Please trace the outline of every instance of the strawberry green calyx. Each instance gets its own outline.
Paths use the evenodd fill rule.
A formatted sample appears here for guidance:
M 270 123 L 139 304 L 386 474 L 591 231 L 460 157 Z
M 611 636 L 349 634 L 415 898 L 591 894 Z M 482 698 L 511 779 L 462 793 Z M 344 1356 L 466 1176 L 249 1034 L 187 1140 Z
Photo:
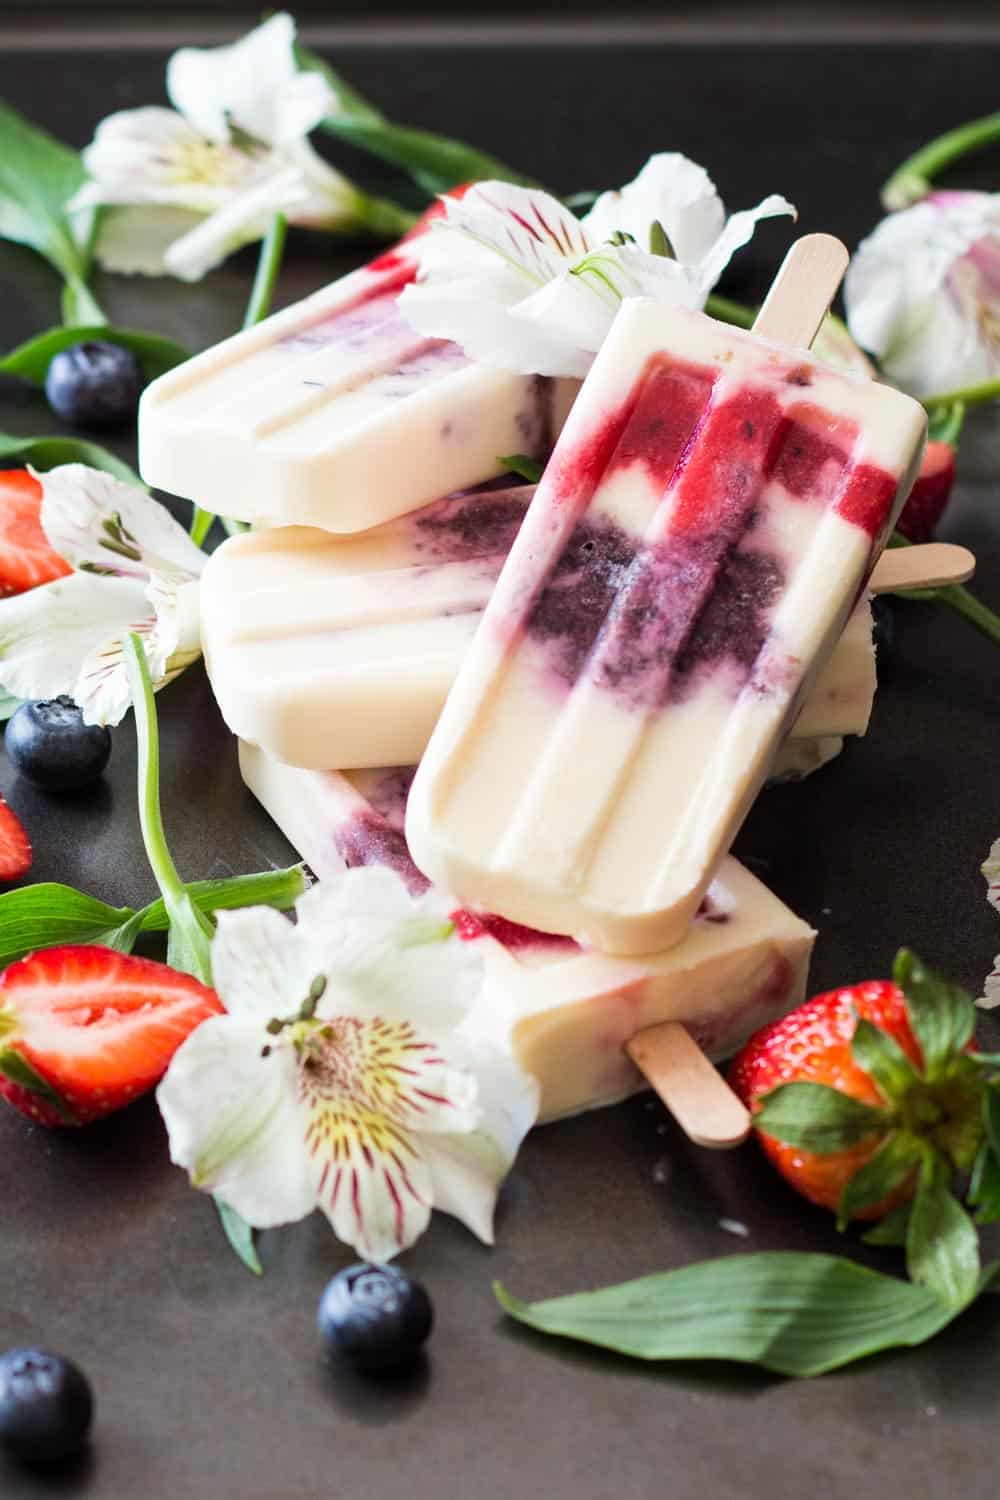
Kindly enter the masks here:
M 975 1052 L 973 1040 L 976 1012 L 970 996 L 924 965 L 912 952 L 901 950 L 894 965 L 894 981 L 904 1006 L 890 1027 L 854 1012 L 855 1022 L 849 1045 L 849 1066 L 828 1083 L 794 1078 L 794 1066 L 784 1074 L 792 1079 L 758 1096 L 754 1125 L 764 1138 L 834 1164 L 844 1164 L 845 1174 L 836 1209 L 840 1228 L 856 1217 L 882 1217 L 885 1231 L 868 1236 L 873 1242 L 905 1244 L 910 1277 L 953 1307 L 972 1295 L 979 1272 L 978 1242 L 973 1221 L 951 1190 L 956 1175 L 971 1174 L 968 1198 L 982 1224 L 1000 1216 L 1000 1059 Z

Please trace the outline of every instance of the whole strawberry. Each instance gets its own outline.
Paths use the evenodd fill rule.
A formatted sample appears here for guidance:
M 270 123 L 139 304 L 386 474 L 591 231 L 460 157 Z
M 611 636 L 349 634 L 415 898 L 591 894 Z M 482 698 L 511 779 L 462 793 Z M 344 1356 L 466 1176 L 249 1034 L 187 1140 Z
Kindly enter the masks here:
M 968 1294 L 979 1268 L 976 1229 L 949 1189 L 956 1175 L 972 1173 L 969 1201 L 979 1206 L 979 1223 L 1000 1218 L 1000 1081 L 994 1075 L 1000 1059 L 975 1051 L 972 1039 L 976 1013 L 970 997 L 925 967 L 905 949 L 897 956 L 893 981 L 873 980 L 821 994 L 753 1036 L 731 1065 L 729 1082 L 753 1113 L 755 1132 L 766 1154 L 792 1186 L 812 1201 L 835 1211 L 842 1226 L 850 1219 L 887 1219 L 873 1235 L 883 1243 L 905 1243 L 911 1276 L 952 1301 Z
M 906 504 L 897 523 L 898 530 L 912 543 L 923 543 L 932 540 L 949 501 L 955 477 L 955 449 L 950 442 L 932 440 L 927 444 L 921 468 Z
M 192 977 L 158 962 L 100 947 L 71 945 L 42 950 L 10 965 L 0 977 L 0 1094 L 30 1119 L 48 1126 L 82 1125 L 122 1108 L 153 1088 L 159 1081 L 178 1047 L 200 1023 L 223 1009 L 214 991 Z

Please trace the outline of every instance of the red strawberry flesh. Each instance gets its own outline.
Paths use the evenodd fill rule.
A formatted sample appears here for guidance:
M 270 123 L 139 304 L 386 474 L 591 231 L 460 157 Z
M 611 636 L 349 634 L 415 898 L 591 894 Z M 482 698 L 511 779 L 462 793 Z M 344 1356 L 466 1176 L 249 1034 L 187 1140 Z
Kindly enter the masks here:
M 4 799 L 0 795 L 0 882 L 8 882 L 19 878 L 29 870 L 32 862 L 32 846 L 23 825 Z
M 930 441 L 927 446 L 920 472 L 897 524 L 898 530 L 913 543 L 928 542 L 932 539 L 949 501 L 955 476 L 955 451 L 949 443 L 941 441 Z
M 65 946 L 40 951 L 9 966 L 0 978 L 0 1075 L 0 1092 L 21 1111 L 47 1125 L 83 1124 L 127 1105 L 158 1084 L 177 1048 L 200 1023 L 223 1009 L 214 991 L 193 978 L 154 961 L 94 946 Z M 23 1085 L 24 1064 L 41 1081 L 35 1090 Z
M 41 525 L 42 488 L 38 481 L 25 470 L 0 471 L 0 596 L 18 594 L 71 573 L 72 569 L 51 546 Z

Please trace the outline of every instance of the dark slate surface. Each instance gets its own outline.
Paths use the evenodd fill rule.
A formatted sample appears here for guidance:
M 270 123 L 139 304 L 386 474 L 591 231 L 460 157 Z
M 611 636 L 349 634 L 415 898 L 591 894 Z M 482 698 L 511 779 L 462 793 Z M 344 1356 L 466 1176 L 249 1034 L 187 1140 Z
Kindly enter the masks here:
M 0 1463 L 0 1491 L 12 1500 L 58 1493 L 103 1499 L 202 1500 L 209 1494 L 268 1500 L 335 1494 L 377 1500 L 516 1495 L 524 1500 L 830 1496 L 874 1500 L 889 1487 L 916 1500 L 992 1495 L 998 1302 L 990 1298 L 931 1346 L 811 1384 L 705 1369 L 651 1371 L 535 1341 L 501 1322 L 489 1293 L 494 1276 L 525 1297 L 546 1296 L 744 1248 L 848 1249 L 825 1217 L 794 1198 L 748 1148 L 721 1158 L 685 1145 L 658 1107 L 643 1100 L 535 1133 L 502 1199 L 497 1250 L 483 1249 L 455 1223 L 441 1218 L 405 1263 L 432 1289 L 439 1320 L 428 1364 L 401 1386 L 374 1389 L 323 1368 L 311 1322 L 323 1280 L 346 1260 L 321 1221 L 261 1237 L 267 1277 L 255 1282 L 227 1253 L 210 1207 L 168 1166 L 156 1110 L 149 1102 L 80 1134 L 47 1135 L 6 1111 L 0 1120 L 4 1208 L 0 1255 L 0 1345 L 37 1340 L 66 1349 L 92 1372 L 101 1404 L 95 1450 L 82 1465 L 43 1481 Z M 877 217 L 876 185 L 899 157 L 940 128 L 996 106 L 997 50 L 984 47 L 919 48 L 888 43 L 873 47 L 420 50 L 353 49 L 339 58 L 349 75 L 402 119 L 468 136 L 565 188 L 620 182 L 656 147 L 680 147 L 709 164 L 734 207 L 780 188 L 801 204 L 803 229 L 834 227 L 853 243 Z M 996 649 L 959 620 L 929 606 L 902 606 L 870 736 L 812 782 L 767 793 L 739 844 L 779 893 L 820 928 L 815 987 L 882 973 L 903 940 L 977 989 L 1000 936 L 977 869 L 999 827 Z M 290 849 L 239 786 L 234 754 L 200 670 L 161 697 L 166 816 L 178 863 L 189 879 L 287 861 Z M 25 819 L 37 847 L 35 878 L 64 878 L 115 902 L 150 895 L 134 810 L 132 730 L 121 728 L 106 785 L 75 802 L 57 802 L 17 781 L 0 754 L 0 787 Z M 81 145 L 103 113 L 159 97 L 163 56 L 122 52 L 8 58 L 0 89 L 14 103 Z M 243 256 L 202 287 L 121 283 L 99 288 L 118 322 L 154 326 L 199 346 L 237 325 L 254 262 Z M 1000 466 L 999 427 L 977 418 L 962 452 L 960 488 L 946 532 L 979 550 L 981 595 L 1000 609 L 1000 530 L 993 516 Z M 53 277 L 25 252 L 0 250 L 4 348 L 56 319 Z M 343 268 L 328 248 L 296 237 L 280 295 L 287 302 Z M 788 231 L 767 225 L 726 289 L 736 296 L 758 293 Z M 51 427 L 37 395 L 8 385 L 0 391 L 0 428 L 33 434 Z M 727 1216 L 750 1226 L 749 1241 L 734 1241 L 718 1225 Z

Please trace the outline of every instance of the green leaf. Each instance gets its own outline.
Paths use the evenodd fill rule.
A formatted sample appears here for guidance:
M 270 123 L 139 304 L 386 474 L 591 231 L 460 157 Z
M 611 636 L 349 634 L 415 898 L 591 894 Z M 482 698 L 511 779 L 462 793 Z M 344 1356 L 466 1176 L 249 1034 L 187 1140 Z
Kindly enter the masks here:
M 135 714 L 138 749 L 138 794 L 140 822 L 146 854 L 163 899 L 169 922 L 167 960 L 171 967 L 190 973 L 209 986 L 212 982 L 210 948 L 213 926 L 208 917 L 196 907 L 181 880 L 169 852 L 163 828 L 159 788 L 159 742 L 156 709 L 147 659 L 137 636 L 131 632 L 124 639 L 124 656 Z
M 886 1349 L 922 1345 L 948 1325 L 959 1309 L 944 1305 L 924 1288 L 867 1269 L 838 1256 L 793 1252 L 761 1252 L 704 1262 L 595 1291 L 528 1304 L 513 1297 L 497 1283 L 493 1289 L 501 1305 L 516 1320 L 543 1333 L 578 1340 L 643 1360 L 722 1360 L 757 1365 L 785 1376 L 817 1376 Z M 985 1289 L 996 1272 L 994 1267 L 981 1278 L 980 1289 Z
M 498 463 L 509 472 L 535 484 L 541 480 L 545 465 L 542 461 L 529 455 L 519 453 L 510 455 L 498 457 Z
M 219 879 L 188 883 L 185 889 L 198 910 L 208 915 L 223 909 L 227 910 L 259 905 L 271 906 L 280 911 L 289 910 L 308 887 L 302 865 L 287 868 Z M 169 925 L 163 898 L 157 898 L 139 913 L 142 932 L 163 931 Z
M 864 1018 L 858 1017 L 851 1043 L 852 1056 L 862 1070 L 869 1074 L 889 1102 L 897 1099 L 919 1079 L 910 1061 L 897 1042 L 887 1033 Z
M 53 1088 L 15 1048 L 4 1048 L 0 1053 L 0 1074 L 16 1085 L 37 1095 L 42 1099 L 69 1125 L 74 1125 L 80 1122 Z
M 983 1142 L 973 1167 L 967 1197 L 968 1203 L 977 1209 L 974 1222 L 982 1226 L 1000 1221 L 1000 1159 L 989 1140 Z
M 254 1242 L 254 1230 L 232 1207 L 216 1196 L 214 1201 L 228 1242 L 242 1263 L 254 1274 L 259 1276 L 263 1274 L 263 1267 L 259 1259 Z
M 903 1184 L 922 1160 L 923 1149 L 919 1141 L 910 1133 L 901 1130 L 893 1133 L 880 1148 L 854 1175 L 844 1188 L 838 1207 L 838 1227 L 842 1227 L 862 1210 L 878 1203 Z
M 929 416 L 928 437 L 930 441 L 943 441 L 953 447 L 957 447 L 966 414 L 966 408 L 964 402 L 956 401 L 951 405 L 938 408 L 932 411 Z
M 106 941 L 106 935 L 134 916 L 130 908 L 115 908 L 69 886 L 56 883 L 39 883 L 0 894 L 0 969 L 37 949 L 64 943 L 94 943 Z
M 904 949 L 897 954 L 894 966 L 894 979 L 905 994 L 911 1027 L 922 1051 L 925 1077 L 932 1080 L 940 1075 L 952 1059 L 969 1041 L 975 1028 L 976 1010 L 968 994 L 929 968 L 912 952 Z
M 71 437 L 24 437 L 0 432 L 0 461 L 10 458 L 29 463 L 40 471 L 45 471 L 63 464 L 80 463 L 105 471 L 127 483 L 145 489 L 143 482 L 130 466 L 107 449 L 93 441 Z
M 916 1285 L 927 1288 L 944 1307 L 957 1312 L 975 1296 L 980 1273 L 978 1235 L 969 1215 L 941 1181 L 920 1181 L 914 1200 L 909 1221 L 906 1244 L 908 1274 Z
M 0 722 L 4 722 L 11 717 L 20 705 L 21 701 L 8 693 L 4 687 L 0 686 Z
M 795 1082 L 779 1086 L 764 1096 L 760 1110 L 753 1116 L 755 1128 L 787 1144 L 822 1154 L 848 1149 L 890 1128 L 894 1118 L 890 1112 L 865 1104 L 834 1088 L 812 1082 Z
M 18 346 L 0 361 L 0 373 L 12 375 L 40 386 L 44 384 L 50 362 L 55 355 L 76 344 L 91 339 L 100 339 L 127 348 L 137 356 L 147 380 L 152 380 L 190 358 L 190 352 L 171 338 L 152 333 L 98 324 L 53 328 Z
M 898 1206 L 861 1236 L 863 1242 L 873 1246 L 900 1247 L 905 1245 L 912 1204 L 908 1202 Z
M 89 265 L 90 224 L 76 230 L 65 210 L 65 205 L 84 182 L 86 174 L 79 154 L 31 125 L 6 104 L 0 101 L 0 236 L 40 252 L 68 281 L 85 281 Z
M 534 181 L 494 157 L 462 142 L 431 132 L 397 125 L 385 120 L 344 114 L 326 117 L 321 127 L 338 139 L 405 171 L 431 197 L 461 185 L 482 180 L 498 180 L 525 186 L 538 186 Z

